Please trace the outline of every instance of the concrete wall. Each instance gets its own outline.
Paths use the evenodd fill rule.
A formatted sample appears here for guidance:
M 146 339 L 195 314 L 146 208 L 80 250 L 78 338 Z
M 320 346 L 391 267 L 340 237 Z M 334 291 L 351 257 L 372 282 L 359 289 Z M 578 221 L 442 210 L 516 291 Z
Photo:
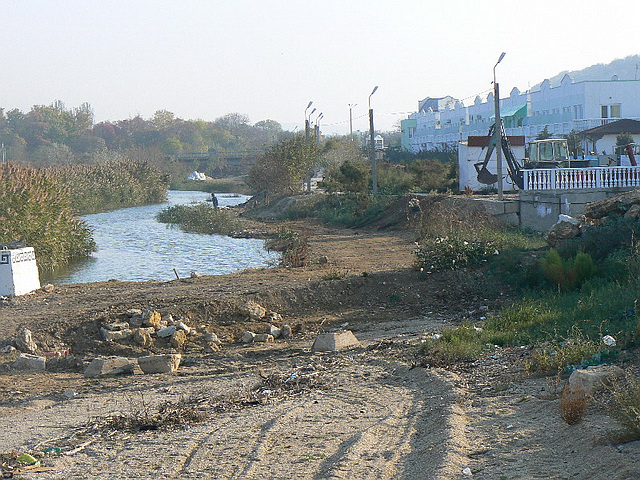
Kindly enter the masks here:
M 563 214 L 574 216 L 578 216 L 584 213 L 586 204 L 604 199 L 626 191 L 634 190 L 634 188 L 618 188 L 616 189 L 603 189 L 578 191 L 566 190 L 554 190 L 539 192 L 520 192 L 520 227 L 540 231 L 546 231 L 558 221 L 558 215 Z

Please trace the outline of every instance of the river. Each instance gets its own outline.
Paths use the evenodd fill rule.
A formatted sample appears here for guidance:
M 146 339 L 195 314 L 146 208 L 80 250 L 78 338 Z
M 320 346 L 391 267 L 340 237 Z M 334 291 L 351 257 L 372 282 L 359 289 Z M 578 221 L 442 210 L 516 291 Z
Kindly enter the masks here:
M 42 283 L 65 284 L 96 282 L 114 279 L 125 281 L 168 280 L 176 278 L 174 268 L 181 277 L 188 277 L 193 270 L 203 275 L 227 274 L 250 268 L 265 266 L 277 261 L 277 254 L 264 250 L 264 240 L 250 239 L 237 239 L 219 235 L 208 235 L 184 232 L 175 227 L 157 222 L 155 217 L 158 212 L 170 205 L 204 202 L 210 195 L 204 192 L 188 191 L 168 191 L 168 203 L 121 209 L 80 217 L 92 227 L 98 250 L 90 258 L 70 265 L 51 274 L 42 276 Z M 250 197 L 229 194 L 216 194 L 220 207 L 236 205 L 245 201 Z

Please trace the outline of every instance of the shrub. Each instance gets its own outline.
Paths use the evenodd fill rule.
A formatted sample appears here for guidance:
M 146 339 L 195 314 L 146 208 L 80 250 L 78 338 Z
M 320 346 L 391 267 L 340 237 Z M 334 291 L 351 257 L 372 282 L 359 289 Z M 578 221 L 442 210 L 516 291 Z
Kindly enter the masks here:
M 562 259 L 557 250 L 551 249 L 548 253 L 541 261 L 544 274 L 548 280 L 562 290 L 571 290 L 581 285 L 587 280 L 597 275 L 598 269 L 596 265 L 589 254 L 582 252 L 578 252 L 575 257 L 567 260 Z
M 497 251 L 491 243 L 467 241 L 455 235 L 441 237 L 431 238 L 426 238 L 415 251 L 416 257 L 416 267 L 428 273 L 445 269 L 449 269 L 453 270 L 468 266 L 477 265 L 484 262 Z
M 456 362 L 467 361 L 471 361 L 478 358 L 483 348 L 483 340 L 480 331 L 468 325 L 464 325 L 456 328 L 445 329 L 438 338 L 426 338 L 418 350 L 418 354 L 423 357 L 424 362 L 432 366 L 446 366 Z
M 629 440 L 636 440 L 640 439 L 640 380 L 631 376 L 627 376 L 624 380 L 613 382 L 609 388 L 612 394 L 612 398 L 608 404 L 609 413 L 620 422 L 630 436 Z
M 284 228 L 279 231 L 276 237 L 267 240 L 265 247 L 269 250 L 282 252 L 281 264 L 284 266 L 295 267 L 305 266 L 309 260 L 309 247 L 307 238 L 290 229 Z
M 572 389 L 565 385 L 560 402 L 560 413 L 563 420 L 570 425 L 574 425 L 578 423 L 583 419 L 588 403 L 588 398 L 585 392 L 580 389 Z

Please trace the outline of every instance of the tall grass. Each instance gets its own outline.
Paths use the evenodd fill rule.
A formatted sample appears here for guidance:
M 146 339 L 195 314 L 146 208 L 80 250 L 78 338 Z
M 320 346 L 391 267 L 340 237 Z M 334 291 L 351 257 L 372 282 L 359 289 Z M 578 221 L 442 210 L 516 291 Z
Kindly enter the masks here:
M 48 170 L 49 174 L 58 178 L 61 183 L 67 186 L 71 197 L 71 206 L 77 214 L 86 214 L 121 208 L 162 202 L 166 200 L 166 194 L 170 179 L 168 175 L 162 173 L 146 162 L 123 161 L 108 161 L 103 163 L 60 167 L 53 167 Z
M 34 247 L 39 268 L 44 271 L 52 270 L 67 263 L 71 260 L 89 255 L 95 248 L 90 228 L 76 217 L 71 206 L 70 188 L 61 181 L 53 170 L 46 171 L 8 164 L 0 166 L 0 184 L 2 188 L 0 195 L 0 242 L 7 242 L 17 239 L 24 239 L 27 245 Z
M 159 222 L 176 225 L 183 230 L 187 232 L 210 234 L 228 235 L 233 232 L 241 229 L 241 223 L 231 213 L 224 209 L 216 209 L 206 204 L 199 204 L 195 205 L 177 205 L 166 208 L 157 214 L 156 218 Z

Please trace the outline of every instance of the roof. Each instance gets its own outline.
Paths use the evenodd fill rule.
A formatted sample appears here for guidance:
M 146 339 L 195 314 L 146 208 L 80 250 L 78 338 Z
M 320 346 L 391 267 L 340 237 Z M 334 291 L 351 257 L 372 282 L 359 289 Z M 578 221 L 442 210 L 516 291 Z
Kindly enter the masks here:
M 594 135 L 609 135 L 626 133 L 631 134 L 640 134 L 640 121 L 628 119 L 623 119 L 615 121 L 580 132 L 581 135 L 589 136 Z
M 500 111 L 500 116 L 503 118 L 509 117 L 517 114 L 521 112 L 521 110 L 525 109 L 525 114 L 526 112 L 526 104 L 521 104 L 523 105 L 518 105 L 507 108 L 501 108 Z

